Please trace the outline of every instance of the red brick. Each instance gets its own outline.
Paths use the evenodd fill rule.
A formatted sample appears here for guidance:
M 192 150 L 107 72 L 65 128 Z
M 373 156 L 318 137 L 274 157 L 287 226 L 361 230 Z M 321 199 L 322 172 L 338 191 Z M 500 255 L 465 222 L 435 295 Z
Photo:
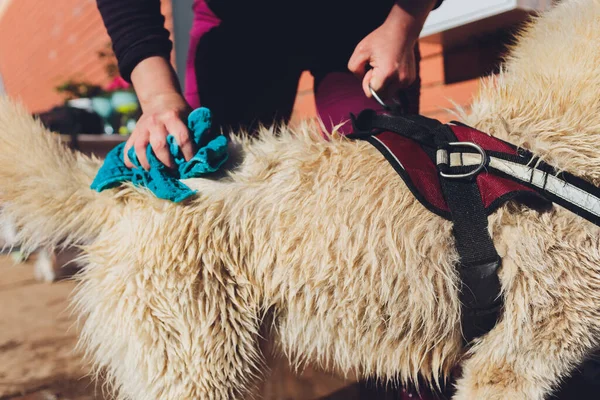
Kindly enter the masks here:
M 426 112 L 422 114 L 428 117 L 437 119 L 444 123 L 446 123 L 452 120 L 456 120 L 458 118 L 454 114 L 448 111 L 444 110 L 439 110 L 441 111 L 436 111 Z M 468 110 L 468 107 L 465 108 Z
M 421 93 L 421 103 L 420 105 L 421 113 L 425 114 L 443 111 L 444 108 L 454 109 L 453 102 L 461 106 L 465 106 L 469 105 L 472 98 L 475 94 L 478 88 L 479 78 L 448 85 L 441 85 L 424 88 Z
M 0 17 L 0 69 L 7 92 L 11 97 L 20 98 L 29 110 L 33 112 L 45 110 L 63 101 L 63 97 L 55 92 L 54 88 L 68 79 L 84 79 L 96 84 L 105 84 L 109 80 L 104 70 L 104 61 L 97 56 L 98 51 L 103 49 L 109 41 L 94 0 L 57 0 L 50 2 L 43 2 L 36 0 L 18 0 L 9 2 Z M 162 0 L 163 13 L 166 17 L 166 26 L 172 33 L 172 13 L 170 0 Z M 61 26 L 60 31 L 55 31 L 57 24 Z M 72 35 L 76 35 L 70 43 Z M 48 55 L 54 55 L 53 60 Z
M 312 75 L 311 75 L 309 71 L 304 71 L 301 76 L 299 81 L 298 88 L 298 93 L 302 93 L 306 91 L 312 91 L 313 89 L 314 83 L 314 79 Z
M 419 46 L 422 59 L 423 58 L 425 58 L 441 54 L 442 52 L 442 44 L 430 42 L 426 40 L 420 40 L 419 42 Z
M 316 105 L 314 96 L 312 92 L 305 92 L 299 94 L 296 98 L 291 119 L 291 123 L 296 123 L 303 119 L 316 117 L 317 115 Z
M 443 56 L 441 54 L 429 57 L 422 60 L 420 64 L 421 76 L 422 87 L 426 88 L 425 87 L 442 84 L 444 83 L 444 63 Z

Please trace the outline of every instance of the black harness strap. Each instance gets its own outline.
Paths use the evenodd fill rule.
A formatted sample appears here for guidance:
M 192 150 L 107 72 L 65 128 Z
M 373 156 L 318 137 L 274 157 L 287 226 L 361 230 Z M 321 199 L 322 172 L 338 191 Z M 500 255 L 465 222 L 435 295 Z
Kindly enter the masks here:
M 463 305 L 462 318 L 462 328 L 464 340 L 468 343 L 490 331 L 496 325 L 502 307 L 501 286 L 497 272 L 501 264 L 501 259 L 497 253 L 492 240 L 488 232 L 488 222 L 477 185 L 471 182 L 442 180 L 442 188 L 452 214 L 455 245 L 460 258 L 461 296 L 461 301 Z
M 462 328 L 464 340 L 468 344 L 474 339 L 490 331 L 498 320 L 502 307 L 501 287 L 497 272 L 501 262 L 488 231 L 488 219 L 478 186 L 475 179 L 461 179 L 445 178 L 440 176 L 443 194 L 452 216 L 455 245 L 460 258 L 460 274 L 462 286 L 460 296 L 463 307 L 462 314 Z M 355 133 L 347 137 L 365 140 L 384 131 L 396 133 L 418 142 L 435 164 L 437 149 L 448 148 L 448 144 L 457 140 L 452 130 L 435 120 L 420 116 L 403 117 L 377 114 L 371 110 L 367 110 L 352 118 Z
M 411 139 L 418 143 L 429 153 L 441 145 L 444 141 L 437 131 L 438 129 L 443 128 L 442 124 L 435 120 L 420 116 L 402 117 L 401 118 L 388 115 L 380 115 L 372 110 L 365 110 L 356 117 L 351 115 L 355 133 L 345 136 L 352 139 L 364 139 L 378 134 L 384 131 L 392 132 Z
M 474 178 L 462 179 L 445 178 L 440 175 L 440 181 L 445 199 L 450 209 L 453 223 L 453 232 L 455 240 L 455 246 L 460 257 L 460 268 L 459 272 L 461 279 L 462 327 L 463 337 L 466 343 L 470 343 L 474 339 L 490 331 L 496 324 L 502 308 L 501 286 L 497 272 L 501 264 L 501 259 L 496 250 L 488 230 L 488 219 L 479 188 Z M 451 129 L 444 125 L 447 142 L 453 142 L 457 140 Z

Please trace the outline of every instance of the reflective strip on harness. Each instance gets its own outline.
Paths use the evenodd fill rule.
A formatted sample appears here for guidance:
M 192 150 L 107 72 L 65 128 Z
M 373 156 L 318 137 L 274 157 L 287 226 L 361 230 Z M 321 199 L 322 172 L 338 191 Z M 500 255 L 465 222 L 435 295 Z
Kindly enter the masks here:
M 541 189 L 545 192 L 555 195 L 577 207 L 582 209 L 595 216 L 600 218 L 600 198 L 592 194 L 587 192 L 576 186 L 561 179 L 557 176 L 548 173 L 525 165 L 494 157 L 490 157 L 489 166 L 495 169 L 513 177 L 523 182 L 529 183 Z
M 588 192 L 573 184 L 561 179 L 560 175 L 554 175 L 543 170 L 537 169 L 533 166 L 512 161 L 492 156 L 490 156 L 486 166 L 503 173 L 523 183 L 532 185 L 540 189 L 547 194 L 552 194 L 560 198 L 576 207 L 580 208 L 597 217 L 600 218 L 600 197 Z M 452 167 L 478 165 L 481 161 L 481 156 L 473 153 L 453 153 L 453 159 L 448 163 Z

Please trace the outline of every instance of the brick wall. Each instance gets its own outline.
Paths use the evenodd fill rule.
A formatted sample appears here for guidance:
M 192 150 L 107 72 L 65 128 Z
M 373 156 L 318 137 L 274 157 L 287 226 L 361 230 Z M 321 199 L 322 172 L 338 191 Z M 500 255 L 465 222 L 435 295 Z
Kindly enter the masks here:
M 445 55 L 441 46 L 442 45 L 423 42 L 420 43 L 422 57 L 421 66 L 421 74 L 422 84 L 420 106 L 420 112 L 424 115 L 446 122 L 454 118 L 449 110 L 455 109 L 455 104 L 463 107 L 467 107 L 478 88 L 478 78 L 473 78 L 453 83 L 447 83 L 446 73 L 444 63 Z
M 94 0 L 4 0 L 0 13 L 0 70 L 7 94 L 21 99 L 31 112 L 42 111 L 62 102 L 64 97 L 55 92 L 54 88 L 70 78 L 86 80 L 99 84 L 107 83 L 107 78 L 104 68 L 104 63 L 96 55 L 109 41 Z M 163 0 L 163 13 L 167 19 L 167 26 L 172 32 L 171 2 Z

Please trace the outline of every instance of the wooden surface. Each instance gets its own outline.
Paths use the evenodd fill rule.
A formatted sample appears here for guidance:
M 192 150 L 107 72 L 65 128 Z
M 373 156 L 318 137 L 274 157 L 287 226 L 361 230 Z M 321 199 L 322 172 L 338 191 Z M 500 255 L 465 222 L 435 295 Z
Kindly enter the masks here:
M 86 375 L 89 371 L 82 363 L 80 355 L 74 351 L 77 335 L 74 318 L 68 309 L 68 299 L 76 283 L 68 279 L 53 283 L 39 283 L 34 279 L 32 260 L 24 264 L 14 265 L 9 256 L 0 254 L 0 400 L 104 400 L 109 398 L 102 395 L 102 382 L 93 383 Z M 284 360 L 271 360 L 272 373 L 261 386 L 260 397 L 265 400 L 294 400 L 317 399 L 345 386 L 343 381 L 309 368 L 298 377 L 288 369 Z M 352 389 L 339 399 L 354 399 Z

